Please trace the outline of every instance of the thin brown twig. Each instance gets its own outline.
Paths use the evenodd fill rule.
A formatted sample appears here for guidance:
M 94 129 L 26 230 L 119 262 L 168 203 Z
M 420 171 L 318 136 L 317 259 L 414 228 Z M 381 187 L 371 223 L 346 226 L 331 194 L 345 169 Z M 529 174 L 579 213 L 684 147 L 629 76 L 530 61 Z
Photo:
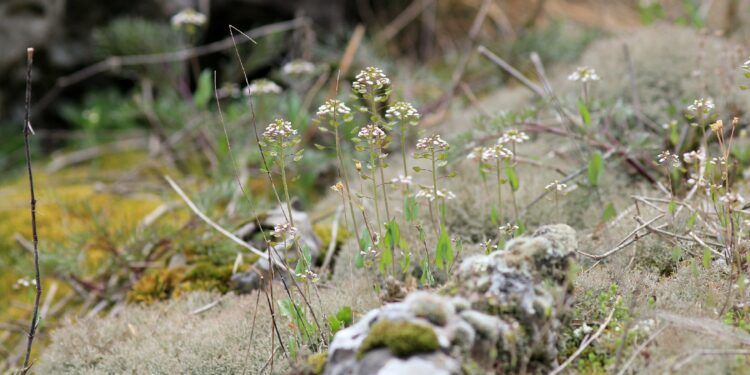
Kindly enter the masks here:
M 593 335 L 583 342 L 579 349 L 575 352 L 559 366 L 549 373 L 549 375 L 555 375 L 560 373 L 578 357 L 588 346 L 600 336 L 607 327 L 612 319 L 616 310 L 616 306 L 619 302 L 620 298 L 618 297 L 614 304 L 614 306 L 610 312 L 606 320 L 602 323 L 597 331 Z
M 105 72 L 128 66 L 151 65 L 185 61 L 197 57 L 222 51 L 231 48 L 234 44 L 232 38 L 225 39 L 201 46 L 168 53 L 151 54 L 143 55 L 113 56 L 89 66 L 69 75 L 58 78 L 53 87 L 42 98 L 37 105 L 34 114 L 38 113 L 50 105 L 63 89 Z M 292 20 L 269 24 L 242 33 L 252 38 L 256 38 L 305 26 L 310 22 L 307 18 L 297 18 Z M 240 41 L 244 43 L 248 41 Z
M 637 233 L 665 215 L 661 214 L 644 223 L 643 223 L 626 236 L 623 239 L 616 247 L 602 254 L 590 254 L 580 251 L 576 252 L 580 254 L 592 259 L 596 260 L 600 260 L 606 258 L 619 251 L 627 247 L 642 238 L 650 232 L 643 234 Z
M 24 142 L 29 183 L 32 236 L 34 259 L 36 291 L 32 317 L 28 337 L 24 362 L 21 374 L 26 374 L 30 368 L 30 358 L 37 327 L 40 303 L 42 291 L 39 261 L 38 240 L 36 217 L 36 202 L 32 166 L 31 161 L 29 137 L 33 132 L 30 121 L 31 85 L 31 74 L 33 62 L 34 48 L 27 48 L 27 55 L 26 89 L 25 100 Z

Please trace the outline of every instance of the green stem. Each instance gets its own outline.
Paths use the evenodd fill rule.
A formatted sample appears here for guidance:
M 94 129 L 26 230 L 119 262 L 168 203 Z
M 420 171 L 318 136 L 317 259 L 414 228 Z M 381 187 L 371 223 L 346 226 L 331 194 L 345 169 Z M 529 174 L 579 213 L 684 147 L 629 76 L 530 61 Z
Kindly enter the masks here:
M 499 224 L 504 222 L 502 205 L 502 183 L 501 166 L 501 162 L 500 158 L 497 158 L 496 161 L 497 186 L 498 202 L 498 220 Z
M 433 178 L 433 192 L 435 201 L 438 202 L 438 194 L 437 180 L 436 161 L 434 148 L 431 152 L 432 180 Z M 438 213 L 437 219 L 436 234 L 440 226 L 440 213 Z M 439 211 L 438 203 L 436 203 L 436 207 Z
M 372 191 L 373 195 L 374 206 L 376 214 L 377 226 L 378 233 L 382 236 L 381 228 L 382 224 L 380 217 L 378 199 L 377 182 L 375 172 L 376 166 L 374 147 L 374 145 L 371 145 L 370 157 L 370 161 L 371 177 L 373 187 Z
M 357 244 L 361 243 L 360 234 L 357 227 L 357 223 L 349 187 L 348 179 L 348 175 L 345 168 L 340 144 L 339 127 L 337 124 L 332 124 L 335 130 L 335 138 L 336 154 L 338 161 L 339 166 L 339 170 L 342 176 L 347 198 L 354 231 L 357 239 Z
M 387 193 L 385 176 L 384 175 L 384 169 L 383 158 L 381 157 L 382 153 L 382 147 L 377 154 L 378 163 L 378 167 L 380 171 L 381 183 L 381 189 L 383 193 L 384 197 L 384 201 L 386 214 L 386 220 L 389 221 L 391 220 L 389 209 L 389 203 Z

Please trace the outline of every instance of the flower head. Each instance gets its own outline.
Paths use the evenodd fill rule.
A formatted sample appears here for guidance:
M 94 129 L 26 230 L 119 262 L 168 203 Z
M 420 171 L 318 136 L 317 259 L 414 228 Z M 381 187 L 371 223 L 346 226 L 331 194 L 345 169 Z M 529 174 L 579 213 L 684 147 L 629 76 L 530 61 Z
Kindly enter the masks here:
M 709 125 L 711 130 L 716 133 L 720 133 L 723 129 L 724 125 L 723 126 L 723 121 L 720 119 L 715 122 Z
M 377 144 L 381 142 L 385 139 L 386 135 L 384 131 L 376 125 L 372 124 L 368 124 L 360 129 L 359 134 L 358 132 L 358 137 L 366 140 L 370 144 Z
M 579 67 L 573 72 L 568 76 L 568 80 L 572 81 L 576 81 L 585 83 L 591 81 L 599 81 L 600 79 L 596 71 L 592 68 L 584 66 Z
M 500 232 L 501 232 L 508 236 L 512 236 L 519 228 L 518 226 L 510 222 L 504 225 L 503 225 L 498 228 Z
M 700 99 L 695 99 L 693 103 L 687 107 L 688 114 L 693 117 L 698 117 L 708 115 L 715 107 L 713 100 L 710 98 L 698 98 Z
M 294 238 L 297 233 L 297 229 L 288 223 L 282 223 L 276 225 L 272 234 L 274 237 L 283 239 L 288 238 Z
M 683 159 L 685 163 L 690 164 L 691 164 L 697 161 L 701 161 L 704 160 L 704 155 L 702 151 L 702 150 L 695 151 L 695 150 L 683 154 Z
M 417 125 L 419 118 L 420 120 L 420 115 L 416 109 L 410 103 L 406 102 L 398 102 L 388 108 L 385 115 L 386 119 L 393 121 L 407 121 L 413 125 Z
M 270 80 L 266 79 L 258 79 L 251 82 L 250 85 L 244 88 L 243 93 L 245 96 L 266 95 L 279 95 L 282 91 L 281 87 L 274 82 Z
M 312 75 L 315 71 L 315 65 L 312 63 L 301 59 L 297 59 L 289 62 L 282 66 L 282 74 L 289 76 L 299 76 Z
M 399 185 L 408 186 L 412 185 L 413 181 L 413 180 L 412 176 L 409 176 L 399 175 L 399 177 L 395 178 L 394 177 L 391 181 L 392 184 Z
M 179 28 L 184 26 L 191 27 L 198 27 L 204 25 L 207 21 L 207 17 L 203 14 L 194 10 L 193 8 L 186 8 L 173 16 L 171 19 L 171 24 L 175 27 Z
M 338 182 L 330 187 L 331 189 L 332 190 L 338 193 L 343 193 L 344 190 L 344 186 L 342 182 L 340 181 L 338 181 Z
M 422 198 L 427 200 L 431 202 L 438 198 L 447 200 L 451 200 L 456 197 L 454 193 L 450 191 L 446 191 L 436 190 L 432 188 L 427 188 L 423 187 L 416 193 L 415 198 Z
M 527 140 L 529 140 L 529 136 L 524 132 L 517 130 L 513 129 L 507 131 L 498 139 L 498 143 L 522 143 Z
M 741 194 L 728 192 L 719 198 L 719 201 L 728 205 L 729 206 L 733 206 L 735 205 L 744 203 L 744 198 L 740 195 Z
M 317 109 L 317 116 L 326 116 L 343 115 L 344 121 L 351 121 L 351 109 L 342 102 L 338 100 L 334 99 L 329 99 Z
M 482 161 L 487 162 L 495 160 L 507 160 L 513 157 L 513 152 L 501 144 L 496 144 L 489 147 L 484 148 L 481 157 Z
M 297 134 L 297 130 L 292 127 L 291 122 L 281 119 L 276 119 L 272 123 L 268 125 L 263 133 L 263 137 L 270 140 L 274 141 L 280 138 L 287 138 L 293 136 Z
M 429 137 L 419 139 L 416 145 L 416 148 L 421 151 L 437 151 L 439 152 L 448 150 L 450 146 L 447 142 L 443 140 L 439 134 L 436 134 Z
M 553 182 L 545 186 L 545 190 L 550 191 L 562 192 L 563 191 L 567 188 L 567 185 L 558 181 L 559 180 L 554 180 Z
M 36 279 L 20 278 L 14 283 L 13 288 L 16 289 L 26 288 L 34 286 L 35 288 L 36 284 Z
M 354 91 L 361 94 L 367 94 L 369 90 L 379 90 L 390 84 L 390 79 L 385 75 L 381 69 L 374 67 L 368 67 L 358 73 L 355 80 L 352 85 Z
M 668 150 L 664 150 L 666 151 L 661 152 L 657 157 L 658 164 L 664 165 L 669 164 L 676 168 L 680 166 L 680 161 L 678 156 L 673 154 Z

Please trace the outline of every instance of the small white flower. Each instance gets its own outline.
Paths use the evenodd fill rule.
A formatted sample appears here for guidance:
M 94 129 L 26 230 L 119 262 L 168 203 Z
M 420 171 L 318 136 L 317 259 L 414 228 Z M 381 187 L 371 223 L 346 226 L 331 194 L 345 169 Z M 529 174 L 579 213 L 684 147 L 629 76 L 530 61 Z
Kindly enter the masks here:
M 495 160 L 507 160 L 513 157 L 512 151 L 505 147 L 501 144 L 497 144 L 490 147 L 485 148 L 481 155 L 482 161 L 487 162 Z
M 413 184 L 413 180 L 412 176 L 409 176 L 399 175 L 399 177 L 391 179 L 391 183 L 394 184 L 406 186 L 409 186 Z
M 475 160 L 481 158 L 482 155 L 484 151 L 484 147 L 479 146 L 474 148 L 473 148 L 471 152 L 465 157 L 469 160 Z
M 303 279 L 301 278 L 303 278 L 314 283 L 320 280 L 319 279 L 319 275 L 308 269 L 303 273 L 296 273 L 297 278 Z
M 267 126 L 263 134 L 264 138 L 274 141 L 280 137 L 282 138 L 286 138 L 297 134 L 297 130 L 293 128 L 290 122 L 282 119 L 276 119 L 275 121 Z
M 508 223 L 504 225 L 503 225 L 498 228 L 500 232 L 504 233 L 509 236 L 512 236 L 519 228 L 518 226 L 512 223 Z
M 17 280 L 13 286 L 14 289 L 18 289 L 31 287 L 35 287 L 36 285 L 36 279 L 21 278 Z
M 550 191 L 556 191 L 560 192 L 565 190 L 567 187 L 567 185 L 558 181 L 559 180 L 555 180 L 549 184 L 545 186 L 545 190 Z
M 424 187 L 414 196 L 417 198 L 422 198 L 427 200 L 431 202 L 437 198 L 441 198 L 447 200 L 451 200 L 456 198 L 455 194 L 450 191 L 443 191 L 439 190 L 435 191 L 434 189 Z
M 370 144 L 376 144 L 380 142 L 385 139 L 386 135 L 384 131 L 376 125 L 372 124 L 368 124 L 360 129 L 359 134 L 358 132 L 358 137 L 366 140 Z
M 568 80 L 573 81 L 583 82 L 583 83 L 591 81 L 599 81 L 600 78 L 595 70 L 591 68 L 584 66 L 579 67 L 572 73 L 568 76 Z
M 690 164 L 691 164 L 697 161 L 701 161 L 704 160 L 704 156 L 702 150 L 697 150 L 699 151 L 691 151 L 683 154 L 683 159 L 685 163 Z
M 245 96 L 266 95 L 279 95 L 282 91 L 281 87 L 274 82 L 270 80 L 266 79 L 258 79 L 251 82 L 249 86 L 248 86 L 243 89 L 243 93 Z
M 693 104 L 692 104 L 687 107 L 687 111 L 691 114 L 695 116 L 705 115 L 710 113 L 715 107 L 713 100 L 710 98 L 701 98 L 694 100 Z
M 719 198 L 719 201 L 728 205 L 731 206 L 744 203 L 744 199 L 740 194 L 736 193 L 727 193 L 725 194 Z
M 369 89 L 377 90 L 381 89 L 390 84 L 390 79 L 385 75 L 381 69 L 374 67 L 368 67 L 358 73 L 355 80 L 352 85 L 354 91 L 361 94 L 367 94 Z
M 661 152 L 657 157 L 658 164 L 664 165 L 666 164 L 670 164 L 675 168 L 681 166 L 678 156 L 673 154 L 668 150 L 664 150 L 666 151 Z
M 436 134 L 432 136 L 419 139 L 416 145 L 417 149 L 421 151 L 446 151 L 450 147 L 448 143 L 441 138 L 439 134 Z
M 517 130 L 513 129 L 505 132 L 502 137 L 499 138 L 498 143 L 510 143 L 508 142 L 517 143 L 522 143 L 530 139 L 528 135 L 524 132 Z
M 746 60 L 740 67 L 743 71 L 750 73 L 750 60 Z
M 315 71 L 315 65 L 312 63 L 301 59 L 297 59 L 289 62 L 282 66 L 282 74 L 289 76 L 299 76 L 312 75 Z
M 191 8 L 186 8 L 173 16 L 171 19 L 171 23 L 174 27 L 191 26 L 200 26 L 204 25 L 207 21 L 207 17 L 203 14 L 198 12 Z
M 317 116 L 325 116 L 337 114 L 340 115 L 347 115 L 351 114 L 351 109 L 339 100 L 333 99 L 329 99 L 317 109 Z
M 289 224 L 287 223 L 276 224 L 272 233 L 273 237 L 282 238 L 288 238 L 286 237 L 294 238 L 297 233 L 297 229 Z
M 388 108 L 385 115 L 386 119 L 393 121 L 409 121 L 416 126 L 416 122 L 420 119 L 420 115 L 416 109 L 409 103 L 405 102 L 398 102 Z

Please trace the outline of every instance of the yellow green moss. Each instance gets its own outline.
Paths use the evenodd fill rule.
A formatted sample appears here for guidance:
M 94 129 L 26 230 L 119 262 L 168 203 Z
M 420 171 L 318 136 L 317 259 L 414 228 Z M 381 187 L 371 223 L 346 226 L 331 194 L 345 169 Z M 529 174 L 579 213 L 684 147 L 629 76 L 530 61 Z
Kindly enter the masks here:
M 380 320 L 371 327 L 367 337 L 363 341 L 357 353 L 357 358 L 360 359 L 369 351 L 373 349 L 384 347 L 388 348 L 393 354 L 399 357 L 407 357 L 414 354 L 431 352 L 436 351 L 439 347 L 438 339 L 436 334 L 433 329 L 428 326 L 424 325 L 401 321 Z
M 185 272 L 183 268 L 166 268 L 154 271 L 143 276 L 134 284 L 132 289 L 128 294 L 128 300 L 132 302 L 138 302 L 151 303 L 156 301 L 168 299 L 173 296 L 179 294 L 179 284 L 183 281 Z
M 324 369 L 327 362 L 328 355 L 327 351 L 317 353 L 313 354 L 307 357 L 306 362 L 308 366 L 309 366 L 311 370 L 313 375 L 319 375 L 323 374 Z

